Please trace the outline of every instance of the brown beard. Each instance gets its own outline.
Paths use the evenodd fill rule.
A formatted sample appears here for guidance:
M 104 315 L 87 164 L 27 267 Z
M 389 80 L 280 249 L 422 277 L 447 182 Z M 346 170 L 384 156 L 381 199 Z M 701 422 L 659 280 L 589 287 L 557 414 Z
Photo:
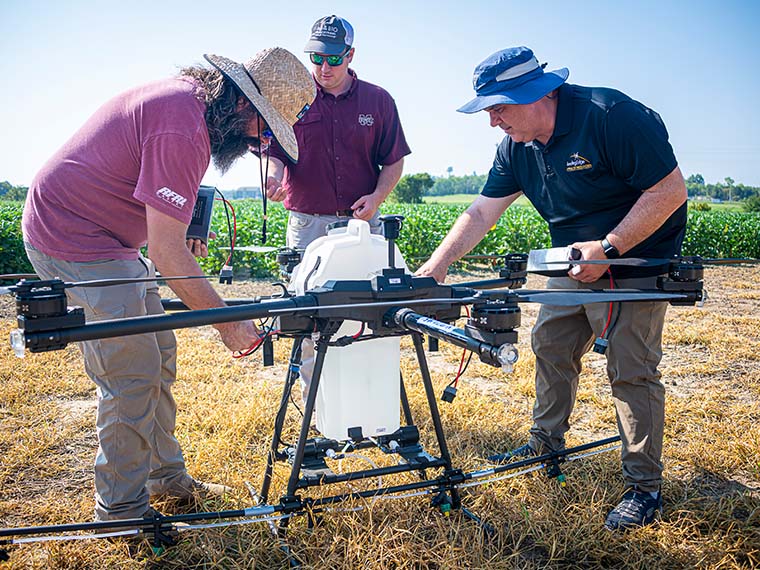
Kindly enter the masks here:
M 212 142 L 211 149 L 211 155 L 215 166 L 223 175 L 228 171 L 237 159 L 245 155 L 249 150 L 249 145 L 255 144 L 256 140 L 248 135 L 248 129 L 251 122 L 257 115 L 256 111 L 250 106 L 246 106 L 243 110 L 229 116 L 217 126 L 222 135 Z
M 257 141 L 248 136 L 247 131 L 250 122 L 255 118 L 257 113 L 253 107 L 248 105 L 241 111 L 237 111 L 237 102 L 242 93 L 216 69 L 208 69 L 198 66 L 181 69 L 180 75 L 195 80 L 197 86 L 196 97 L 206 105 L 205 120 L 209 135 L 211 155 L 215 166 L 224 175 L 237 159 L 245 155 L 251 145 L 258 149 Z

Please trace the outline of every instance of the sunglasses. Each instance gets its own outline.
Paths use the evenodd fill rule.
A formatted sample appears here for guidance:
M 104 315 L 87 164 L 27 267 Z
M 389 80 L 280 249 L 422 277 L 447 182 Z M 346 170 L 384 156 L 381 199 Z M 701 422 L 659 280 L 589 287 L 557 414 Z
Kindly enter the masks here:
M 259 153 L 268 150 L 274 138 L 273 132 L 268 127 L 261 132 L 261 138 L 257 137 L 247 137 L 245 140 L 249 150 L 254 153 Z
M 310 59 L 313 64 L 320 66 L 326 61 L 330 67 L 340 66 L 343 62 L 344 58 L 347 55 L 351 48 L 350 47 L 347 51 L 340 55 L 322 55 L 315 53 L 310 53 Z

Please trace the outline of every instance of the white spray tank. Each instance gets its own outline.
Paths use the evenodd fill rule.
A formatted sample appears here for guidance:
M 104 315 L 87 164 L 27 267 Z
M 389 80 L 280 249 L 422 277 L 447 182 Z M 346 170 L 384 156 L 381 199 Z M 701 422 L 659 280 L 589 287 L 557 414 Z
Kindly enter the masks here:
M 393 433 L 400 428 L 400 337 L 387 337 L 354 343 L 343 347 L 329 347 L 326 353 L 317 395 L 317 428 L 324 437 L 340 440 L 349 439 L 348 432 L 350 428 L 360 427 L 364 437 Z M 372 234 L 368 222 L 357 219 L 350 219 L 347 226 L 333 229 L 307 246 L 300 264 L 293 269 L 290 287 L 298 296 L 331 280 L 370 280 L 388 266 L 388 242 L 381 236 Z M 345 320 L 332 339 L 353 335 L 361 330 L 362 322 Z M 396 265 L 409 272 L 398 249 L 394 245 Z M 372 330 L 366 329 L 364 334 L 369 334 Z

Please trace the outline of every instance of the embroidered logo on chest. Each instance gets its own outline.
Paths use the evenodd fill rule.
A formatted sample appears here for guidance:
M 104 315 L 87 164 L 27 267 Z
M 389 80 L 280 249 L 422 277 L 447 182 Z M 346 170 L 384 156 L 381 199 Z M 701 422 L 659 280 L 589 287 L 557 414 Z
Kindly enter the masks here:
M 370 114 L 359 114 L 358 117 L 358 121 L 361 126 L 372 126 L 374 123 L 374 117 Z
M 578 152 L 574 152 L 576 153 L 571 154 L 566 163 L 566 171 L 571 172 L 590 169 L 593 166 L 589 160 L 582 156 Z
M 167 202 L 178 209 L 182 209 L 187 202 L 187 198 L 184 197 L 173 191 L 167 187 L 163 187 L 156 191 L 156 195 L 163 200 Z

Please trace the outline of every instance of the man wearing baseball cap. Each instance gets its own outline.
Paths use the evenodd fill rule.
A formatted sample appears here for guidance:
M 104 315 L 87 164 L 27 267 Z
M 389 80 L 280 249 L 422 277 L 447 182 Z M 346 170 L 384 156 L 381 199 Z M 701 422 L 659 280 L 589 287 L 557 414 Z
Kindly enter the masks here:
M 350 65 L 355 55 L 353 26 L 344 19 L 330 14 L 312 25 L 311 35 L 304 49 L 309 55 L 317 88 L 317 96 L 311 108 L 294 126 L 301 157 L 297 164 L 291 163 L 276 144 L 271 147 L 270 175 L 267 185 L 267 196 L 276 201 L 283 201 L 289 212 L 286 240 L 289 247 L 304 250 L 309 243 L 326 234 L 329 224 L 353 217 L 368 221 L 374 234 L 381 231 L 377 210 L 402 176 L 404 157 L 411 152 L 406 142 L 396 106 L 392 97 L 382 88 L 359 79 Z M 310 341 L 304 343 L 304 366 L 300 369 L 305 390 L 308 386 L 312 353 Z
M 200 183 L 211 159 L 223 173 L 238 158 L 275 140 L 292 160 L 299 158 L 293 125 L 309 107 L 315 92 L 309 72 L 294 55 L 279 47 L 261 51 L 244 65 L 216 55 L 205 56 L 214 68 L 196 66 L 182 70 L 179 76 L 138 86 L 106 102 L 44 165 L 30 186 L 22 222 L 27 255 L 41 279 L 61 278 L 68 281 L 155 277 L 157 269 L 164 276 L 204 274 L 193 256 L 207 256 L 206 243 L 185 239 Z M 188 500 L 198 495 L 220 495 L 226 487 L 197 481 L 187 473 L 182 452 L 174 435 L 176 406 L 170 390 L 176 376 L 176 343 L 172 330 L 80 343 L 87 372 L 98 388 L 97 429 L 99 446 L 95 463 L 95 515 L 100 521 L 150 516 L 149 497 L 158 496 Z M 70 303 L 84 307 L 87 321 L 159 314 L 164 311 L 155 281 L 92 289 L 74 287 L 66 290 Z M 206 280 L 171 281 L 167 282 L 186 306 L 196 310 L 226 305 Z M 259 336 L 251 320 L 215 325 L 223 343 L 232 351 L 246 350 Z M 139 250 L 147 244 L 149 260 Z
M 484 189 L 417 273 L 444 281 L 449 265 L 472 249 L 518 196 L 524 194 L 548 223 L 553 246 L 575 248 L 583 260 L 612 260 L 620 256 L 666 259 L 679 253 L 686 223 L 686 187 L 659 114 L 616 90 L 567 84 L 567 68 L 546 72 L 530 49 L 519 46 L 494 53 L 476 67 L 473 81 L 476 97 L 458 110 L 465 113 L 488 112 L 491 126 L 500 128 L 507 134 L 498 149 Z M 591 349 L 607 354 L 607 366 L 622 444 L 622 463 L 626 489 L 618 505 L 608 513 L 605 525 L 611 531 L 650 524 L 661 510 L 662 446 L 664 423 L 664 388 L 657 368 L 662 356 L 662 331 L 667 304 L 663 302 L 599 303 L 573 307 L 542 306 L 531 338 L 536 359 L 536 395 L 530 439 L 524 446 L 488 458 L 497 462 L 563 449 L 577 390 L 582 356 Z M 667 272 L 667 266 L 635 268 L 603 264 L 573 266 L 566 276 L 549 278 L 548 288 L 656 288 L 657 276 Z

